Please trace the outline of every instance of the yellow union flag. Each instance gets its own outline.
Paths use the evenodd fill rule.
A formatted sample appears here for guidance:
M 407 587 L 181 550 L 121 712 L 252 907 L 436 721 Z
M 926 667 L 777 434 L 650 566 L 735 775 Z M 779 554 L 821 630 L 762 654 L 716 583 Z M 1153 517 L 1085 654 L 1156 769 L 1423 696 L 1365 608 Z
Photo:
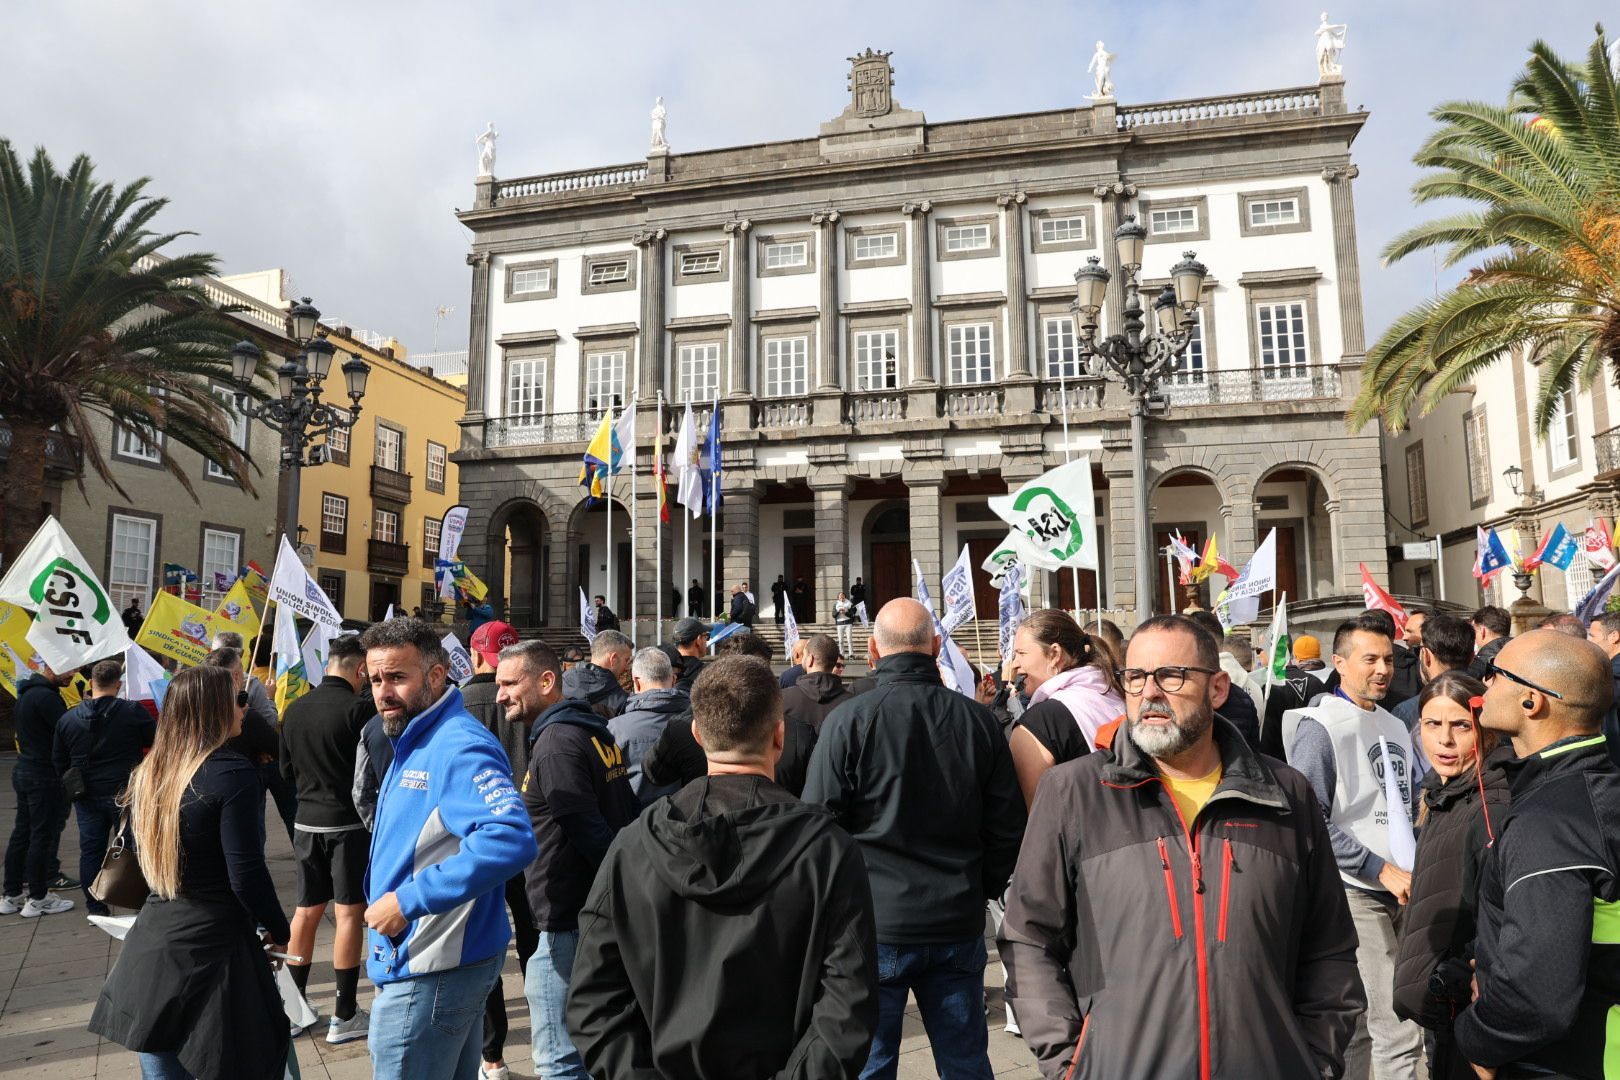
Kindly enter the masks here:
M 167 592 L 158 592 L 154 597 L 144 622 L 134 641 L 153 653 L 169 657 L 186 666 L 196 666 L 208 654 L 215 621 L 215 614 Z
M 256 611 L 250 590 L 245 580 L 238 580 L 222 598 L 214 613 L 214 631 L 234 631 L 241 634 L 245 643 L 250 642 L 258 634 L 261 623 Z
M 33 622 L 32 615 L 25 609 L 0 600 L 0 686 L 15 699 L 17 682 L 32 672 L 42 671 L 45 665 L 34 648 L 27 640 L 27 634 Z M 61 695 L 70 709 L 80 701 L 81 695 L 75 684 L 61 688 Z

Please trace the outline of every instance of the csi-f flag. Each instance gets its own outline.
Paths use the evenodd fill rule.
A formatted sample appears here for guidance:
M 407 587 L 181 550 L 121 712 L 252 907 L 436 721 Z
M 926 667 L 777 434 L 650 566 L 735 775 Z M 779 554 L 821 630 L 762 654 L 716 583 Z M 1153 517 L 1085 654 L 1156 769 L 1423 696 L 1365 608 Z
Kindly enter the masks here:
M 53 671 L 65 674 L 92 662 L 123 652 L 130 646 L 129 635 L 114 605 L 84 557 L 53 515 L 45 521 L 0 580 L 0 600 L 35 613 L 26 640 Z
M 1083 456 L 1043 474 L 1008 495 L 989 499 L 990 509 L 1024 538 L 1058 567 L 1083 567 L 1095 570 L 1098 566 L 1094 502 L 1089 457 Z
M 292 546 L 283 534 L 270 582 L 268 598 L 279 606 L 284 605 L 292 610 L 293 614 L 311 621 L 323 622 L 335 629 L 341 628 L 342 619 L 327 594 L 311 579 Z
M 971 573 L 969 549 L 964 544 L 957 561 L 943 576 L 942 588 L 945 613 L 941 621 L 946 633 L 951 633 L 975 616 L 975 599 Z
M 1269 631 L 1264 689 L 1269 692 L 1269 686 L 1286 681 L 1286 667 L 1291 651 L 1291 637 L 1288 629 L 1286 609 L 1286 593 L 1281 593 Z

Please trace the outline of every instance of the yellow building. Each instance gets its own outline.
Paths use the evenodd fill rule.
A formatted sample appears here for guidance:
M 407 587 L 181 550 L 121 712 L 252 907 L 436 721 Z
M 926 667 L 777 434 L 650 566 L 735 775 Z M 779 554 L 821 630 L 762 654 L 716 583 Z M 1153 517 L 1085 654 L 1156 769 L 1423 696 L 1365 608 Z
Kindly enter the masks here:
M 328 338 L 337 348 L 368 361 L 372 369 L 356 427 L 329 440 L 332 461 L 303 471 L 300 494 L 300 535 L 306 555 L 313 554 L 312 574 L 346 619 L 380 620 L 391 603 L 402 613 L 436 611 L 433 584 L 441 518 L 458 500 L 457 466 L 449 459 L 461 440 L 457 422 L 465 410 L 465 392 L 407 363 L 404 347 L 391 340 L 373 347 L 345 326 L 328 328 Z

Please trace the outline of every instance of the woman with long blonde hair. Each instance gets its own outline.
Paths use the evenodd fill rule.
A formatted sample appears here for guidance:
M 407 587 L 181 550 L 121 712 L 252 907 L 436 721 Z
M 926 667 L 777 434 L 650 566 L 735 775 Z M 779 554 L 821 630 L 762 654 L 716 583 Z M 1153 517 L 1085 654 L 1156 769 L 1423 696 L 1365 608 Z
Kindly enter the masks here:
M 282 1076 L 289 1045 L 288 1029 L 264 944 L 287 942 L 290 930 L 265 864 L 258 815 L 263 796 L 254 764 L 224 746 L 241 728 L 247 693 L 237 688 L 232 673 L 214 666 L 183 670 L 169 685 L 152 752 L 133 774 L 125 797 L 140 867 L 152 891 L 129 933 L 97 1003 L 88 1029 L 139 1053 L 145 1080 L 213 1080 L 224 1077 L 273 1080 Z

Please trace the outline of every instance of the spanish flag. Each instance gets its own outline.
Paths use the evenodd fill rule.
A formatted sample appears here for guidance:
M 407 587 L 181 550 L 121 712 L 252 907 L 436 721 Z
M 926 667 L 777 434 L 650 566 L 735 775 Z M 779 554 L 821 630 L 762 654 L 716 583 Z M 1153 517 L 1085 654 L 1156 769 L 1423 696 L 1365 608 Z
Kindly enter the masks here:
M 659 521 L 665 524 L 670 523 L 670 513 L 668 503 L 668 493 L 662 455 L 662 446 L 663 436 L 660 432 L 655 438 L 653 450 L 653 470 L 658 502 Z
M 604 494 L 604 479 L 617 470 L 622 453 L 617 434 L 612 423 L 612 409 L 604 411 L 602 420 L 585 451 L 579 481 L 580 485 L 588 487 L 590 498 L 602 498 Z
M 1200 561 L 1188 571 L 1190 579 L 1195 582 L 1203 582 L 1213 573 L 1223 574 L 1230 582 L 1238 577 L 1238 573 L 1230 564 L 1219 556 L 1216 537 L 1211 534 Z

